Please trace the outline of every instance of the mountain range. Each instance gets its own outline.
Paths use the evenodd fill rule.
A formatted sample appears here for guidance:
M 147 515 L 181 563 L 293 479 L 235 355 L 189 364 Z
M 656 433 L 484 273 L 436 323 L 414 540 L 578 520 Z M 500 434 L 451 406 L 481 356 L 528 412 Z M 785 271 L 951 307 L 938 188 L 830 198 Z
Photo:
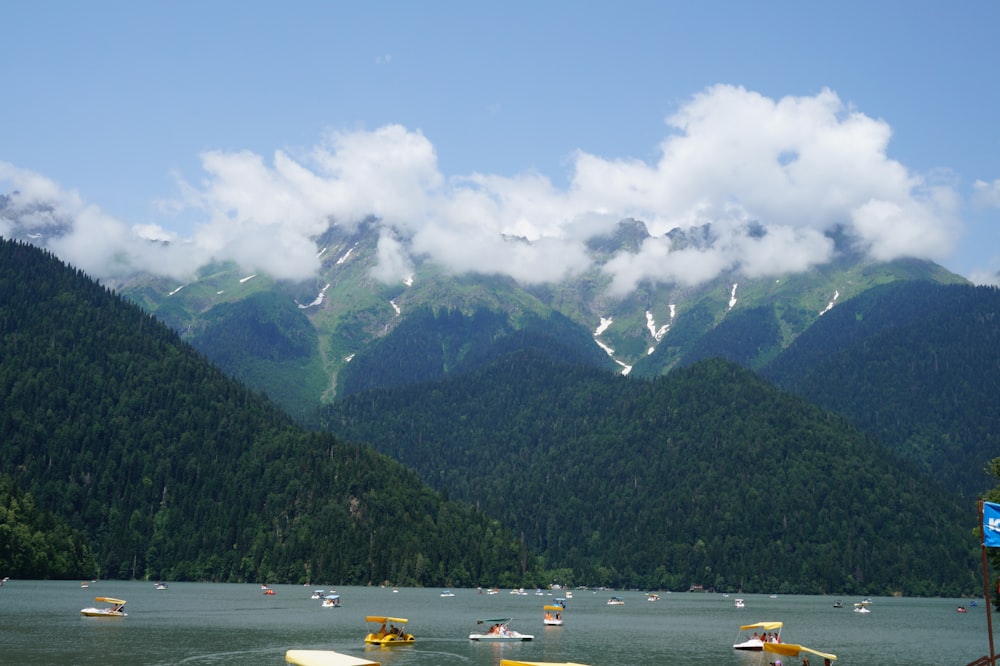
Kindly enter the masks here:
M 844 246 L 838 262 L 795 275 L 726 279 L 695 286 L 645 284 L 627 297 L 611 298 L 600 271 L 560 285 L 524 285 L 486 275 L 450 275 L 430 264 L 419 265 L 405 282 L 387 286 L 370 275 L 377 249 L 372 229 L 363 224 L 349 234 L 332 227 L 317 242 L 324 269 L 314 282 L 290 284 L 219 263 L 182 285 L 147 274 L 105 283 L 171 327 L 220 369 L 272 399 L 303 426 L 374 447 L 413 470 L 422 483 L 499 521 L 490 533 L 503 540 L 499 525 L 519 536 L 519 570 L 496 575 L 559 577 L 577 582 L 684 589 L 691 584 L 730 590 L 952 594 L 975 590 L 971 497 L 989 488 L 998 412 L 987 400 L 996 381 L 994 313 L 1000 308 L 995 290 L 972 286 L 933 263 L 921 261 L 870 262 Z M 634 249 L 647 233 L 641 221 L 624 220 L 617 233 L 589 246 L 597 262 Z M 440 584 L 494 584 L 464 568 L 441 570 Z M 671 236 L 676 246 L 711 242 L 711 228 Z M 28 491 L 49 483 L 37 466 L 21 480 Z M 68 521 L 93 537 L 95 528 L 78 516 Z M 247 571 L 231 567 L 225 575 L 243 577 Z

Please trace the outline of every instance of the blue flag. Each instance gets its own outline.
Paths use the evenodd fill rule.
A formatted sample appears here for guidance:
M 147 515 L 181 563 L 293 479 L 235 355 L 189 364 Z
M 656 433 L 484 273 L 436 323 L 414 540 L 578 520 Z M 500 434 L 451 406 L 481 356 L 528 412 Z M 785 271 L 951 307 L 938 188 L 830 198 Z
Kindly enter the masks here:
M 988 502 L 983 502 L 983 521 L 984 545 L 988 547 L 1000 547 L 1000 504 Z

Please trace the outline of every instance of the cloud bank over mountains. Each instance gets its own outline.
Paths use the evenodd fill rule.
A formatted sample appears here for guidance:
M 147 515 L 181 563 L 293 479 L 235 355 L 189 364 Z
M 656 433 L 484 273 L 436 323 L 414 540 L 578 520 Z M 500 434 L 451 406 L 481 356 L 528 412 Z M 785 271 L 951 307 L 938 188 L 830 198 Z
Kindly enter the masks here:
M 716 85 L 694 96 L 666 120 L 668 130 L 653 161 L 603 157 L 580 150 L 572 157 L 569 184 L 560 188 L 541 173 L 447 175 L 440 172 L 434 144 L 418 130 L 390 124 L 373 130 L 329 132 L 312 150 L 296 155 L 279 149 L 269 159 L 251 152 L 208 151 L 200 156 L 203 173 L 196 183 L 178 175 L 179 197 L 161 203 L 164 221 L 178 214 L 198 222 L 185 236 L 161 224 L 135 224 L 116 219 L 41 175 L 0 162 L 0 189 L 10 193 L 5 209 L 0 209 L 0 235 L 30 234 L 61 258 L 99 278 L 142 270 L 183 280 L 210 260 L 235 260 L 247 270 L 286 279 L 308 279 L 321 265 L 314 239 L 332 224 L 348 227 L 374 215 L 382 229 L 375 276 L 386 282 L 405 279 L 417 261 L 429 259 L 455 272 L 497 273 L 531 284 L 570 278 L 592 268 L 585 241 L 612 233 L 620 220 L 630 217 L 644 221 L 652 234 L 634 254 L 618 254 L 605 265 L 615 293 L 626 294 L 642 281 L 695 284 L 732 270 L 751 277 L 799 271 L 831 260 L 835 247 L 825 233 L 838 228 L 862 250 L 880 261 L 905 256 L 940 260 L 951 254 L 960 231 L 958 195 L 951 185 L 913 172 L 887 154 L 892 131 L 887 123 L 849 107 L 832 91 L 775 100 L 738 86 Z M 716 242 L 710 247 L 672 248 L 666 232 L 711 223 Z M 997 184 L 982 184 L 983 199 L 996 198 Z M 46 234 L 46 230 L 70 222 L 61 235 Z

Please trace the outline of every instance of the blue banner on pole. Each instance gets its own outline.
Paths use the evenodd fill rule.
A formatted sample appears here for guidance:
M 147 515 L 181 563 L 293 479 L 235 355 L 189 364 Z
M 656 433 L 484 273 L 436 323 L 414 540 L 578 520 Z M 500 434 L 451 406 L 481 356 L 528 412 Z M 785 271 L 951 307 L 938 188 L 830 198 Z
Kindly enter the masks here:
M 983 502 L 983 523 L 984 545 L 988 547 L 1000 547 L 1000 504 L 988 502 Z

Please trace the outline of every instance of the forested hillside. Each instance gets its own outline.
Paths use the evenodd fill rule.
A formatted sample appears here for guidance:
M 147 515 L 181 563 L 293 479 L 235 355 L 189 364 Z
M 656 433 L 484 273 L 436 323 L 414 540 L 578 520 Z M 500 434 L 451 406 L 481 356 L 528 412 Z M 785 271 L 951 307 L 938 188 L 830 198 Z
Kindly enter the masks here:
M 993 484 L 985 467 L 1000 451 L 1000 361 L 1000 289 L 915 281 L 889 284 L 871 290 L 833 308 L 761 373 L 777 384 L 847 418 L 854 425 L 883 442 L 949 487 L 973 499 Z
M 456 585 L 521 583 L 528 558 L 511 532 L 484 514 L 442 499 L 399 464 L 363 445 L 347 444 L 330 435 L 304 432 L 267 401 L 222 374 L 157 320 L 35 247 L 0 239 L 0 455 L 15 489 L 9 494 L 20 507 L 27 492 L 38 507 L 69 526 L 51 525 L 52 536 L 79 530 L 88 542 L 67 537 L 63 548 L 78 551 L 71 567 L 55 560 L 43 571 L 13 554 L 0 561 L 4 575 L 42 577 L 85 576 L 187 580 L 360 583 L 391 581 L 396 584 Z M 0 530 L 21 529 L 22 516 L 9 509 L 0 516 Z M 96 569 L 82 573 L 88 544 L 95 554 Z M 34 519 L 29 524 L 47 530 Z
M 956 594 L 975 590 L 975 505 L 962 504 L 911 465 L 850 427 L 844 420 L 777 389 L 744 368 L 719 360 L 705 361 L 654 380 L 628 378 L 585 368 L 562 365 L 522 352 L 468 376 L 418 386 L 368 392 L 337 403 L 326 412 L 328 428 L 339 435 L 367 441 L 418 471 L 422 478 L 453 496 L 472 502 L 526 535 L 527 544 L 563 582 L 678 589 L 694 584 L 730 591 L 866 594 Z

